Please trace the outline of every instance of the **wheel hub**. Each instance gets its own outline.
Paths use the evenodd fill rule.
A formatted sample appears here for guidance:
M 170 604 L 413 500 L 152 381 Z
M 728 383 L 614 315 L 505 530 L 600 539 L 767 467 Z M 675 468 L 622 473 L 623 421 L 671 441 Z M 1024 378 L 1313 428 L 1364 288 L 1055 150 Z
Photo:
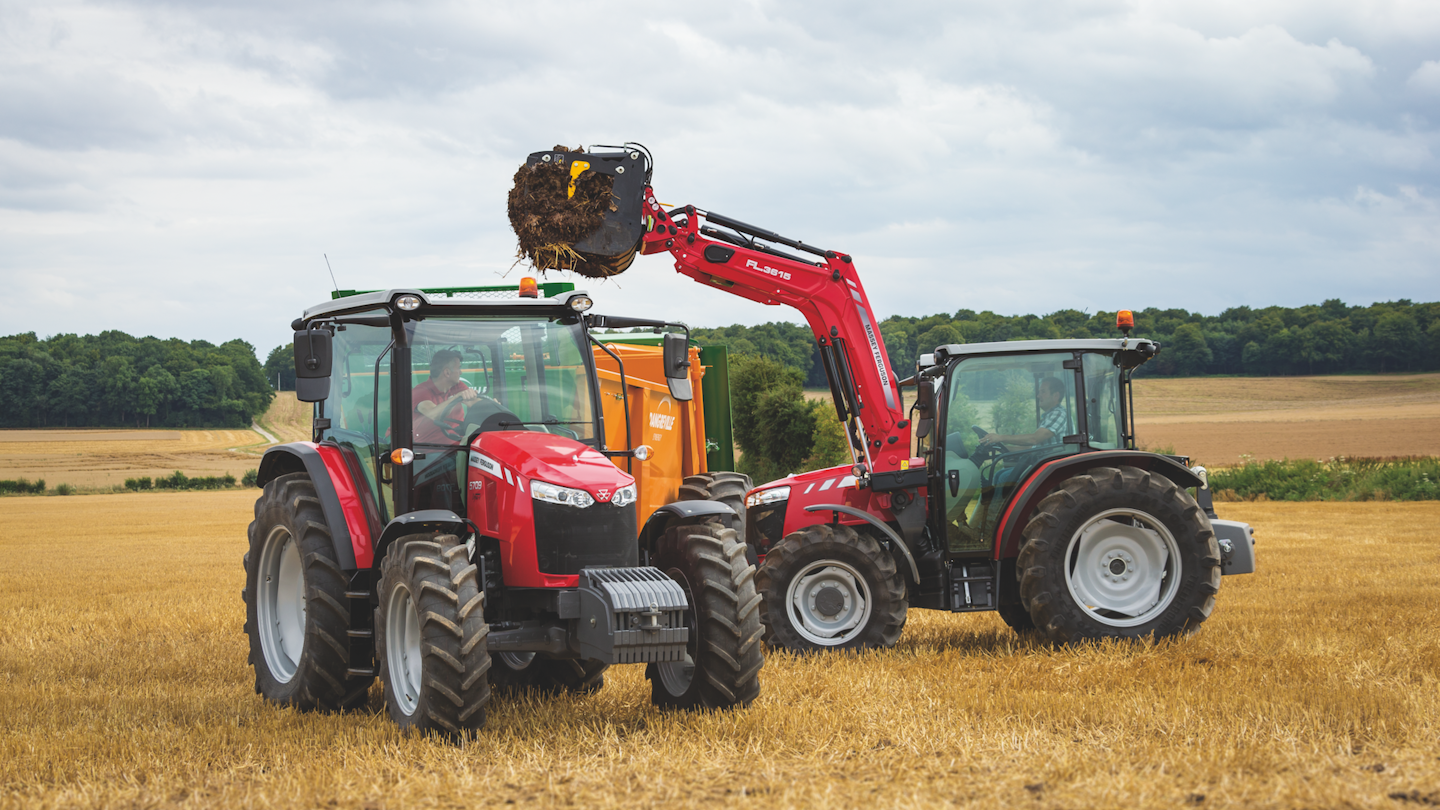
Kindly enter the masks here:
M 791 581 L 787 590 L 786 607 L 792 624 L 800 635 L 815 644 L 826 646 L 841 646 L 863 630 L 871 615 L 872 601 L 869 589 L 859 571 L 847 563 L 836 560 L 817 560 L 804 567 Z
M 845 608 L 846 602 L 845 596 L 841 594 L 839 588 L 831 584 L 827 584 L 819 589 L 814 598 L 816 610 L 821 614 L 827 617 L 834 617 Z
M 422 680 L 422 658 L 419 616 L 408 588 L 399 585 L 391 591 L 386 618 L 386 659 L 392 694 L 399 708 L 407 715 L 412 715 L 417 711 Z
M 1135 626 L 1151 620 L 1169 605 L 1178 587 L 1179 552 L 1175 540 L 1165 525 L 1146 513 L 1130 509 L 1112 509 L 1090 518 L 1072 537 L 1067 553 L 1067 584 L 1073 597 L 1096 620 L 1112 626 Z

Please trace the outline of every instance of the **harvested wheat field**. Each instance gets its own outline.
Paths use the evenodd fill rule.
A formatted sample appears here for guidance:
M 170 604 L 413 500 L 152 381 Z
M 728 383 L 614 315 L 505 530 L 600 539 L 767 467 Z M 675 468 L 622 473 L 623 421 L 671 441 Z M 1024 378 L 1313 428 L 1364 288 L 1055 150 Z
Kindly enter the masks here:
M 248 470 L 257 469 L 263 451 L 272 444 L 254 430 L 236 429 L 172 430 L 107 429 L 0 430 L 0 478 L 44 479 L 50 487 L 63 483 L 92 490 L 124 485 L 124 479 L 146 476 L 158 478 L 179 470 L 191 476 L 217 476 L 229 473 L 238 479 Z M 279 442 L 309 441 L 312 405 L 297 401 L 293 392 L 279 392 L 267 413 L 256 422 Z
M 0 478 L 44 479 L 52 487 L 61 483 L 88 488 L 103 488 L 123 485 L 124 479 L 141 476 L 162 477 L 178 470 L 192 476 L 242 475 L 245 471 L 257 468 L 266 443 L 255 431 L 238 429 L 182 430 L 99 430 L 0 430 Z
M 6 499 L 0 514 L 0 615 L 0 805 L 20 807 L 451 807 L 504 805 L 822 807 L 1409 807 L 1440 803 L 1440 559 L 1440 504 L 1221 504 L 1223 515 L 1253 522 L 1259 531 L 1260 574 L 1225 580 L 1216 613 L 1196 636 L 1157 645 L 1116 643 L 1057 650 L 1013 635 L 992 615 L 958 616 L 916 611 L 896 650 L 857 656 L 769 657 L 763 675 L 764 694 L 749 710 L 707 715 L 664 715 L 651 708 L 639 664 L 614 668 L 601 692 L 585 698 L 497 697 L 483 735 L 464 746 L 402 736 L 391 726 L 373 692 L 370 711 L 341 716 L 296 713 L 266 705 L 253 693 L 242 623 L 240 556 L 254 491 Z
M 1440 373 L 1324 377 L 1139 379 L 1135 382 L 1137 432 L 1144 447 L 1171 447 L 1206 465 L 1225 466 L 1241 463 L 1243 455 L 1259 459 L 1440 455 Z

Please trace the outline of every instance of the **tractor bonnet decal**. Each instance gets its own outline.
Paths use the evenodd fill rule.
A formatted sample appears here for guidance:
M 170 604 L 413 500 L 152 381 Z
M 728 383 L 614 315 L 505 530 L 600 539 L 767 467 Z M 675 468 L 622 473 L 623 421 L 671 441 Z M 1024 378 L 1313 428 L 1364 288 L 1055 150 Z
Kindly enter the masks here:
M 469 455 L 469 466 L 476 467 L 488 473 L 497 477 L 501 477 L 501 467 L 498 462 L 476 451 L 471 451 Z

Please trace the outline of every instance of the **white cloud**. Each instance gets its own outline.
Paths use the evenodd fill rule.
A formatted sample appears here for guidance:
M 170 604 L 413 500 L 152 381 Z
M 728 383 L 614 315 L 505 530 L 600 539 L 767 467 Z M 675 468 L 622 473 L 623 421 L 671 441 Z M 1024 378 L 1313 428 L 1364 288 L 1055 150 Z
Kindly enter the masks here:
M 328 292 L 327 252 L 343 287 L 512 282 L 513 242 L 503 207 L 511 175 L 526 153 L 555 144 L 645 142 L 657 155 L 656 189 L 666 203 L 695 203 L 809 242 L 853 253 L 882 315 L 980 309 L 1014 312 L 1157 305 L 1217 311 L 1231 305 L 1436 297 L 1436 125 L 1430 101 L 1440 85 L 1440 17 L 1432 3 L 1252 2 L 916 2 L 894 6 L 845 0 L 675 6 L 658 2 L 558 3 L 63 3 L 0 4 L 0 284 L 0 331 L 93 332 L 108 328 L 219 341 L 242 335 L 263 352 L 285 339 L 288 320 Z M 671 316 L 704 325 L 796 318 L 794 313 L 724 297 L 675 275 L 664 257 L 645 257 L 615 283 L 584 282 L 608 311 Z

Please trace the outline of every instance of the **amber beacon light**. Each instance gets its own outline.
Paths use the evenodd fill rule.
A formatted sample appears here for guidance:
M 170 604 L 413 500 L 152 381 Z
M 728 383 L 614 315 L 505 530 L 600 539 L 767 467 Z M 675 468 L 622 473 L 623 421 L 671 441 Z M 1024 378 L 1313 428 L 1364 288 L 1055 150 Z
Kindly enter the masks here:
M 1121 310 L 1117 312 L 1116 319 L 1117 328 L 1127 336 L 1134 327 L 1134 319 L 1133 312 L 1129 310 Z

